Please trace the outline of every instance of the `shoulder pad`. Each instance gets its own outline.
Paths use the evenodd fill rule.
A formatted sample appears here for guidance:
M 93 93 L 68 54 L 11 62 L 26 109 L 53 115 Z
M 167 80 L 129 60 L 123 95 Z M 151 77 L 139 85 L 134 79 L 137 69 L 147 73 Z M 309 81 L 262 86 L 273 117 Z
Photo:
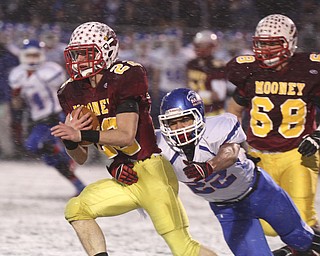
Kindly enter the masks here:
M 241 56 L 237 56 L 235 59 L 235 61 L 239 64 L 246 64 L 255 62 L 256 60 L 254 55 L 243 55 Z
M 309 55 L 309 59 L 314 62 L 320 62 L 320 54 L 318 53 L 312 53 Z
M 62 84 L 58 90 L 57 94 L 58 92 L 58 94 L 62 92 L 68 83 L 72 82 L 73 80 L 74 79 L 70 78 Z
M 240 106 L 247 107 L 249 105 L 249 101 L 247 97 L 243 96 L 240 94 L 238 89 L 236 89 L 232 96 L 236 103 L 240 105 Z

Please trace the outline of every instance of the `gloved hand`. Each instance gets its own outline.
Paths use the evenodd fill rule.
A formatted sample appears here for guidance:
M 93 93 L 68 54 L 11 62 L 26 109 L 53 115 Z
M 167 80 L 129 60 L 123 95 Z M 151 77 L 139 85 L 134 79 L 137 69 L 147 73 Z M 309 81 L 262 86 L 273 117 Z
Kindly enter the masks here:
M 303 156 L 309 157 L 316 153 L 319 150 L 320 146 L 320 131 L 316 131 L 310 135 L 307 135 L 302 138 L 304 138 L 299 145 L 298 150 L 299 153 Z
M 136 172 L 133 170 L 134 164 L 130 162 L 125 162 L 127 163 L 123 163 L 117 164 L 115 165 L 111 164 L 110 168 L 108 168 L 109 173 L 117 180 L 122 183 L 129 185 L 130 185 L 137 182 L 138 181 L 138 177 Z
M 184 159 L 184 163 L 187 165 L 183 170 L 187 177 L 191 179 L 194 178 L 194 181 L 198 181 L 202 179 L 204 179 L 211 175 L 213 172 L 214 171 L 211 165 L 207 162 L 201 162 L 185 161 Z

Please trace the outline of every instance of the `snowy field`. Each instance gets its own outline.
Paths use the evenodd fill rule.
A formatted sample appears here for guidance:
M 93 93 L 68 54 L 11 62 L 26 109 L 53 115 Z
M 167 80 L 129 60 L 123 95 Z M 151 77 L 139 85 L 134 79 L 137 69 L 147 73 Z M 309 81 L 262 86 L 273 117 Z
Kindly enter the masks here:
M 0 239 L 0 256 L 86 256 L 76 235 L 71 227 L 64 219 L 63 213 L 66 202 L 75 192 L 69 182 L 53 169 L 37 162 L 9 162 L 1 161 L 0 184 L 1 203 L 0 217 L 1 221 L 0 228 L 1 232 Z M 110 256 L 123 256 L 128 255 L 141 256 L 171 255 L 166 245 L 162 239 L 154 230 L 149 218 L 143 218 L 137 210 L 117 217 L 98 219 L 106 236 Z M 190 222 L 190 231 L 193 237 L 207 246 L 213 249 L 220 255 L 228 256 L 232 255 L 223 238 L 220 226 L 214 215 L 210 210 L 207 202 L 195 196 L 181 183 L 180 196 L 185 206 Z M 102 163 L 98 165 L 88 165 L 77 169 L 78 176 L 87 183 L 109 176 Z M 268 238 L 272 249 L 280 247 L 281 243 L 277 238 Z

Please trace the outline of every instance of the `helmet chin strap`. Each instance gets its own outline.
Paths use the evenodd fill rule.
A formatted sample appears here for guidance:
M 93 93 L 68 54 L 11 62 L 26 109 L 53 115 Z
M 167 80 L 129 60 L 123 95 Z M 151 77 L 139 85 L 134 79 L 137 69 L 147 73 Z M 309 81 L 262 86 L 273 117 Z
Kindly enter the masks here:
M 88 68 L 84 70 L 81 70 L 81 74 L 84 78 L 85 77 L 89 76 L 92 72 L 92 68 Z
M 277 57 L 275 58 L 274 58 L 270 60 L 264 60 L 263 62 L 266 67 L 268 67 L 272 68 L 276 70 L 281 70 L 285 65 L 286 67 L 287 63 L 286 61 L 280 61 L 282 60 L 278 57 Z
M 263 61 L 266 66 L 272 66 L 281 60 L 280 59 L 279 57 L 276 57 L 271 59 L 265 60 Z

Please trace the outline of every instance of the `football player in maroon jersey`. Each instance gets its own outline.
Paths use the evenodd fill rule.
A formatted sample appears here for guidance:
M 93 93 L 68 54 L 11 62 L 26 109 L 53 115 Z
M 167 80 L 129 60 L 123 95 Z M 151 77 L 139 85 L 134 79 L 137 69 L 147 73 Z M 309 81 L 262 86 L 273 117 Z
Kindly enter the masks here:
M 204 102 L 206 115 L 216 115 L 224 112 L 225 100 L 227 96 L 227 82 L 224 70 L 225 64 L 222 60 L 218 60 L 214 58 L 213 53 L 217 47 L 218 42 L 216 34 L 209 30 L 204 30 L 197 33 L 196 34 L 193 40 L 193 46 L 196 57 L 187 63 L 187 79 L 188 87 L 198 93 L 202 98 Z
M 247 132 L 248 149 L 251 155 L 262 160 L 257 164 L 270 173 L 275 181 L 289 193 L 307 224 L 317 230 L 318 220 L 315 205 L 315 199 L 319 167 L 319 154 L 311 154 L 310 144 L 318 138 L 319 143 L 319 135 L 316 131 L 315 115 L 316 105 L 320 105 L 320 55 L 313 53 L 295 53 L 297 42 L 297 31 L 294 22 L 284 15 L 274 14 L 264 18 L 258 23 L 253 40 L 253 50 L 256 55 L 240 56 L 236 57 L 227 64 L 227 77 L 237 88 L 228 107 L 228 111 L 235 114 L 241 119 L 243 111 L 248 115 Z M 277 235 L 270 227 L 263 222 L 266 235 Z
M 157 231 L 167 243 L 171 250 L 173 255 L 217 255 L 191 238 L 188 231 L 188 220 L 178 196 L 178 183 L 170 162 L 160 155 L 160 150 L 157 145 L 152 120 L 149 113 L 150 107 L 146 72 L 144 66 L 131 61 L 117 61 L 119 43 L 115 33 L 109 26 L 98 22 L 87 22 L 79 26 L 73 31 L 69 44 L 65 51 L 66 66 L 71 78 L 62 86 L 58 92 L 60 103 L 67 116 L 65 123 L 60 123 L 52 128 L 52 134 L 63 139 L 69 154 L 80 164 L 84 164 L 87 158 L 88 148 L 79 144 L 80 140 L 91 142 L 110 159 L 115 159 L 112 164 L 113 176 L 124 180 L 128 177 L 138 182 L 129 185 L 119 182 L 114 179 L 104 179 L 89 185 L 85 189 L 79 196 L 71 199 L 66 206 L 65 217 L 71 223 L 88 255 L 96 255 L 103 256 L 108 255 L 104 236 L 95 219 L 99 217 L 105 217 L 119 215 L 142 207 L 149 215 Z M 70 112 L 78 106 L 85 106 L 93 111 L 100 120 L 100 131 L 91 130 L 89 114 L 79 117 L 80 109 L 75 111 L 74 118 L 70 119 Z M 130 171 L 123 163 L 127 163 L 135 172 Z M 124 247 L 122 254 L 127 254 Z

